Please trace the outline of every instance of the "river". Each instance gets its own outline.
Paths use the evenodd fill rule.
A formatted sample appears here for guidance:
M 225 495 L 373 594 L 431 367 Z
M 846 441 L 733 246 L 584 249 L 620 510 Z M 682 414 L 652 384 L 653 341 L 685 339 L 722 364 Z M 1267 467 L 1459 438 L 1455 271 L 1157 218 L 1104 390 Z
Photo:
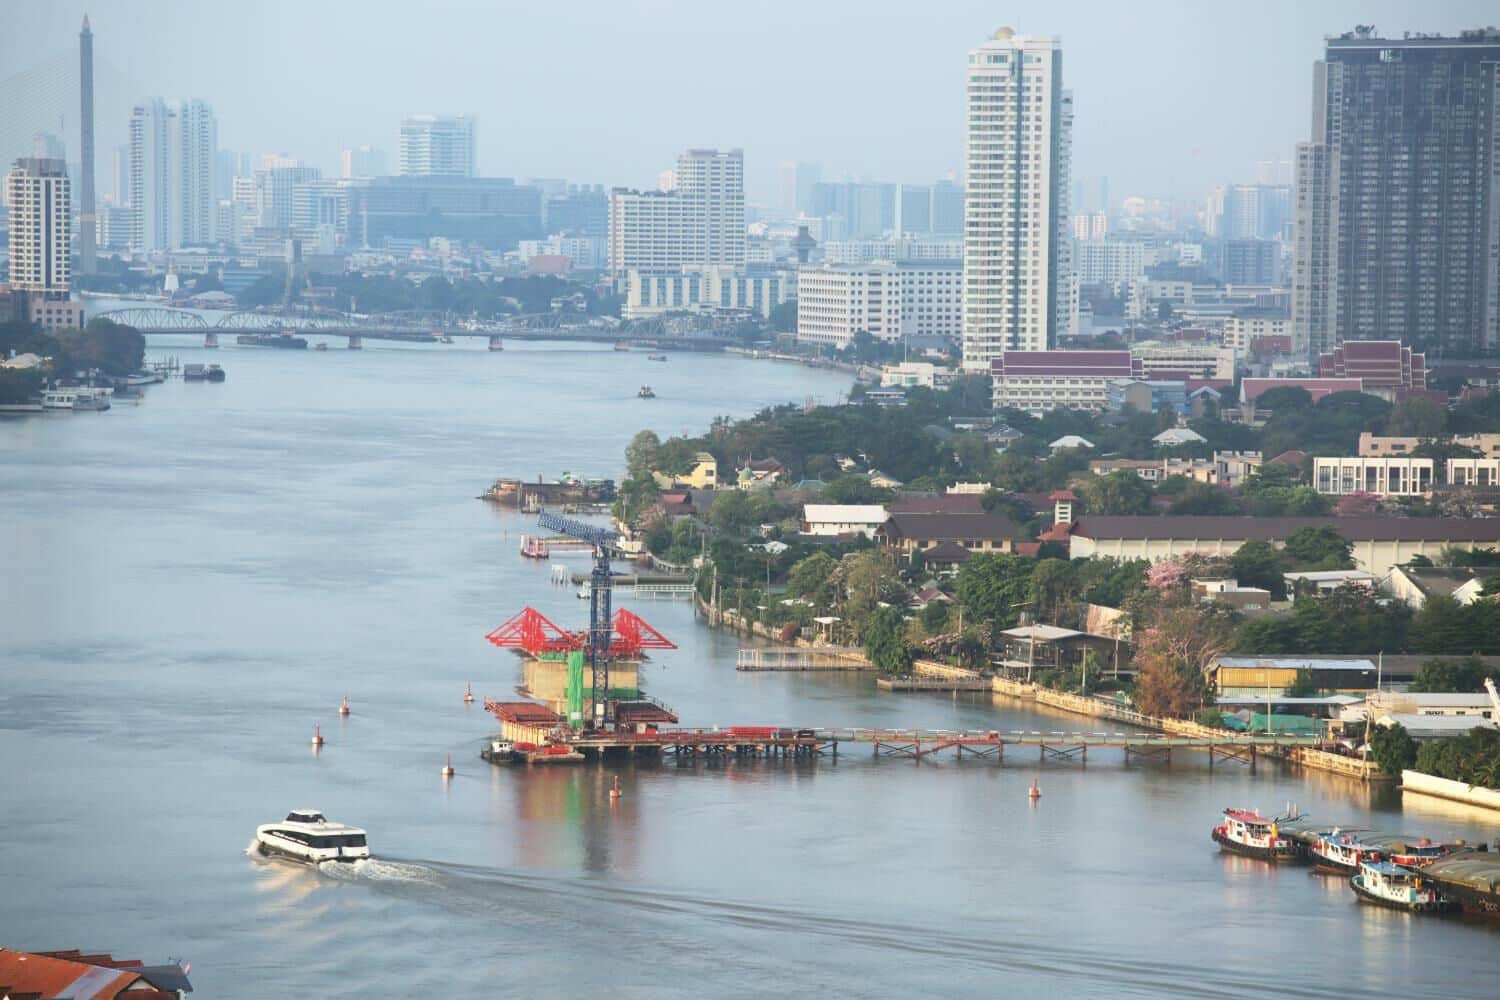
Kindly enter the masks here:
M 683 353 L 653 364 L 640 353 L 558 344 L 404 345 L 367 341 L 364 351 L 292 352 L 226 346 L 213 353 L 186 339 L 152 341 L 150 356 L 223 363 L 225 384 L 164 383 L 106 413 L 50 414 L 0 422 L 0 947 L 107 949 L 122 957 L 188 959 L 198 996 L 327 995 L 871 996 L 1188 997 L 1494 997 L 1498 940 L 1490 927 L 1360 907 L 1340 880 L 1222 856 L 1208 837 L 1221 807 L 1298 804 L 1316 818 L 1445 837 L 1495 838 L 1495 815 L 1263 763 L 1254 771 L 1184 752 L 1170 763 L 1124 766 L 1117 751 L 1095 752 L 1086 764 L 885 761 L 849 752 L 835 762 L 503 769 L 476 759 L 495 722 L 461 695 L 510 697 L 520 673 L 515 655 L 487 645 L 483 633 L 529 603 L 562 623 L 580 623 L 585 605 L 516 552 L 529 520 L 474 499 L 496 475 L 618 475 L 624 445 L 638 429 L 698 433 L 717 414 L 744 416 L 774 402 L 837 401 L 847 377 L 783 364 Z M 735 639 L 703 629 L 683 602 L 638 603 L 622 600 L 680 645 L 646 664 L 642 684 L 691 724 L 906 725 L 1068 730 L 1100 725 L 979 696 L 880 695 L 869 676 L 736 674 Z M 255 825 L 307 806 L 368 828 L 379 862 L 331 874 L 246 857 Z M 625 797 L 612 804 L 606 790 L 618 772 Z M 308 746 L 316 723 L 328 739 L 320 754 Z M 451 752 L 456 778 L 438 775 Z M 660 398 L 634 398 L 647 381 Z

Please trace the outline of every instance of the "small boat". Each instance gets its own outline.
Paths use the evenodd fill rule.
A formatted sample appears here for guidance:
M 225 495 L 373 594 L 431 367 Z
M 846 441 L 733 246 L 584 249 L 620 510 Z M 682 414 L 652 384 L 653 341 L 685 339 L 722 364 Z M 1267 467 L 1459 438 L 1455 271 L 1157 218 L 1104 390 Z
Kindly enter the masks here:
M 89 411 L 105 411 L 111 408 L 110 392 L 95 387 L 68 387 L 45 391 L 42 397 L 42 409 L 50 410 Z
M 1425 881 L 1419 873 L 1389 862 L 1365 862 L 1360 865 L 1358 872 L 1350 880 L 1351 887 L 1360 901 L 1414 913 L 1443 912 L 1454 908 L 1430 881 Z
M 437 337 L 438 342 L 442 344 L 453 344 L 454 340 L 450 335 L 443 333 Z
M 45 409 L 54 410 L 64 410 L 73 411 L 77 397 L 76 390 L 72 389 L 58 389 L 56 390 L 49 390 L 43 393 L 41 406 Z
M 639 398 L 645 399 L 656 398 L 656 395 L 650 385 L 643 385 L 639 390 L 637 394 Z
M 146 385 L 161 383 L 165 380 L 163 375 L 158 372 L 145 371 L 135 373 L 125 376 L 124 380 L 126 387 L 138 387 Z
M 257 848 L 262 855 L 284 857 L 307 864 L 316 864 L 327 861 L 352 862 L 370 858 L 365 830 L 327 821 L 323 814 L 315 810 L 292 810 L 283 821 L 259 826 L 256 832 Z
M 545 539 L 527 535 L 521 535 L 520 553 L 523 557 L 540 560 L 550 558 L 550 547 Z
M 326 351 L 329 349 L 326 341 L 318 341 L 314 346 L 314 351 Z
M 1357 834 L 1334 831 L 1317 838 L 1308 851 L 1310 858 L 1319 869 L 1352 874 L 1358 872 L 1363 864 L 1380 862 L 1383 858 L 1380 851 L 1362 842 Z
M 1266 817 L 1253 810 L 1225 809 L 1223 813 L 1224 821 L 1213 828 L 1212 838 L 1224 851 L 1271 862 L 1290 862 L 1298 859 L 1295 843 L 1288 837 L 1281 835 L 1277 818 Z
M 652 354 L 648 356 L 648 360 L 655 362 L 665 362 L 669 359 L 665 354 Z
M 208 377 L 208 365 L 197 363 L 190 363 L 183 366 L 182 375 L 184 381 L 206 381 Z
M 630 347 L 628 343 L 624 341 L 616 341 L 614 344 L 614 351 L 629 351 Z
M 480 751 L 480 758 L 494 764 L 514 763 L 515 759 L 515 746 L 512 742 L 499 738 L 495 738 L 490 740 L 487 746 Z

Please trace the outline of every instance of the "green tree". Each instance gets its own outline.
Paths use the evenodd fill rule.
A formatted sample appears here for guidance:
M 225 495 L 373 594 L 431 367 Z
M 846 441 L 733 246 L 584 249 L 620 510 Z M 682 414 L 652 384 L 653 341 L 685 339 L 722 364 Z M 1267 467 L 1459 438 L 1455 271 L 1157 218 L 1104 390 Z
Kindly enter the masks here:
M 1396 404 L 1391 411 L 1385 430 L 1387 435 L 1427 438 L 1435 437 L 1444 433 L 1447 419 L 1446 408 L 1427 398 L 1415 397 Z
M 1270 542 L 1258 539 L 1247 541 L 1230 558 L 1230 566 L 1239 585 L 1266 589 L 1277 599 L 1285 598 L 1284 572 L 1281 555 Z
M 946 602 L 938 600 L 931 600 L 923 607 L 920 618 L 923 629 L 930 635 L 936 635 L 943 631 L 949 620 L 949 609 Z
M 776 305 L 771 311 L 769 319 L 772 329 L 778 332 L 785 333 L 795 332 L 797 325 L 797 319 L 798 303 L 794 298 L 786 302 Z
M 871 549 L 846 555 L 840 565 L 844 587 L 846 615 L 862 630 L 862 622 L 880 603 L 905 604 L 905 590 L 890 554 L 882 550 Z
M 800 560 L 792 566 L 788 579 L 788 591 L 791 596 L 811 600 L 818 604 L 825 605 L 831 602 L 829 584 L 839 563 L 826 552 L 818 551 Z
M 1067 559 L 1049 558 L 1037 561 L 1031 571 L 1028 590 L 1038 621 L 1054 621 L 1074 594 L 1076 582 L 1073 566 Z
M 708 512 L 708 520 L 712 527 L 723 534 L 731 536 L 742 536 L 758 523 L 755 516 L 749 495 L 744 491 L 736 489 L 719 491 L 715 494 L 713 503 Z
M 1478 658 L 1470 657 L 1466 659 L 1436 658 L 1423 661 L 1409 687 L 1411 692 L 1436 693 L 1476 693 L 1482 690 L 1485 677 L 1500 677 L 1500 668 L 1495 669 L 1489 668 Z
M 890 502 L 894 497 L 894 493 L 889 489 L 873 485 L 868 478 L 858 475 L 843 475 L 828 483 L 820 498 L 823 502 L 833 504 L 881 504 Z
M 893 607 L 878 607 L 865 617 L 861 631 L 866 657 L 882 672 L 893 674 L 903 674 L 909 671 L 914 658 L 913 652 L 906 638 L 905 625 L 901 612 Z
M 1013 627 L 1018 619 L 1019 610 L 1030 602 L 1031 561 L 1023 557 L 999 553 L 981 553 L 973 556 L 961 566 L 957 578 L 955 591 L 959 601 L 973 621 L 993 623 L 993 631 Z
M 1340 535 L 1335 527 L 1328 525 L 1302 527 L 1286 538 L 1283 553 L 1296 568 L 1311 570 L 1346 569 L 1353 568 L 1352 544 Z
M 1299 668 L 1295 673 L 1293 681 L 1287 685 L 1283 691 L 1284 696 L 1291 698 L 1307 698 L 1316 696 L 1320 691 L 1315 673 L 1311 669 Z
M 1255 405 L 1257 409 L 1264 409 L 1276 412 L 1309 410 L 1313 405 L 1312 396 L 1301 386 L 1281 386 L 1266 391 L 1256 398 Z
M 1390 726 L 1377 726 L 1370 740 L 1370 755 L 1385 773 L 1400 774 L 1403 770 L 1412 768 L 1418 761 L 1418 746 L 1416 741 L 1404 727 L 1398 723 Z
M 1174 515 L 1193 515 L 1208 516 L 1231 515 L 1239 513 L 1239 507 L 1234 498 L 1228 491 L 1220 487 L 1197 482 L 1189 482 L 1180 497 L 1171 507 L 1170 513 Z
M 1137 515 L 1149 513 L 1151 506 L 1152 491 L 1150 486 L 1133 471 L 1121 469 L 1104 476 L 1092 476 L 1082 487 L 1082 499 L 1088 512 L 1097 515 Z
M 625 449 L 627 472 L 629 478 L 638 480 L 649 479 L 651 471 L 656 467 L 661 446 L 661 442 L 657 434 L 650 430 L 642 430 L 633 437 Z

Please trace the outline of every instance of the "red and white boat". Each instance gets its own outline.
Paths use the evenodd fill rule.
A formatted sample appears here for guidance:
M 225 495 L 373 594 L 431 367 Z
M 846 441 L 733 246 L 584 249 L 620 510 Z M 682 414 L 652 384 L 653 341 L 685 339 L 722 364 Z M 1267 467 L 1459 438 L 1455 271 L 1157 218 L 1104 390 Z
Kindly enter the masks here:
M 1358 874 L 1362 865 L 1378 863 L 1384 859 L 1379 849 L 1363 843 L 1357 833 L 1341 833 L 1336 830 L 1319 836 L 1309 849 L 1310 856 L 1317 868 L 1351 874 Z
M 1263 816 L 1255 810 L 1225 809 L 1222 823 L 1213 828 L 1212 839 L 1225 851 L 1272 862 L 1290 862 L 1298 860 L 1296 845 L 1291 838 L 1281 835 L 1277 818 Z

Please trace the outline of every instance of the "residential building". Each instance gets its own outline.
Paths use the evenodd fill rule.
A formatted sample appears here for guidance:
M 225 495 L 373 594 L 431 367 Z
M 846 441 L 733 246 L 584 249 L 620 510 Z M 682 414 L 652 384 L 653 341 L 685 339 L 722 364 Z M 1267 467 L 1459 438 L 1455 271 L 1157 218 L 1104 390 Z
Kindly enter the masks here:
M 1465 567 L 1445 567 L 1400 565 L 1392 568 L 1383 585 L 1395 597 L 1406 603 L 1415 610 L 1420 610 L 1430 598 L 1437 596 L 1452 598 L 1461 605 L 1468 605 L 1478 598 L 1484 586 L 1484 579 L 1476 569 Z
M 961 238 L 963 233 L 963 189 L 953 181 L 941 180 L 931 184 L 897 184 L 894 197 L 894 215 L 890 230 L 897 238 L 923 234 Z
M 341 180 L 316 180 L 292 185 L 290 226 L 294 234 L 315 243 L 346 244 L 350 231 L 352 194 L 350 184 Z
M 1022 527 L 1004 516 L 981 511 L 977 512 L 945 513 L 941 512 L 894 512 L 877 534 L 883 544 L 908 560 L 919 553 L 925 554 L 940 545 L 955 546 L 969 554 L 985 552 L 1014 552 L 1016 542 L 1028 542 L 1029 536 Z
M 963 257 L 963 242 L 956 239 L 923 239 L 901 237 L 889 239 L 828 241 L 823 244 L 823 264 L 863 264 L 878 261 L 906 262 L 911 261 L 950 261 L 961 262 Z
M 1300 571 L 1282 574 L 1286 593 L 1293 594 L 1312 592 L 1325 594 L 1347 587 L 1354 587 L 1369 591 L 1374 591 L 1378 579 L 1375 575 L 1362 570 L 1346 570 Z
M 1263 454 L 1258 451 L 1215 451 L 1213 457 L 1216 468 L 1218 484 L 1228 487 L 1241 487 L 1251 475 L 1258 475 L 1263 465 Z
M 1408 563 L 1417 555 L 1435 559 L 1446 546 L 1468 550 L 1500 546 L 1500 519 L 1349 517 L 1342 518 L 1171 516 L 1085 516 L 1073 525 L 1069 541 L 1072 558 L 1107 557 L 1120 559 L 1141 558 L 1153 561 L 1194 553 L 1229 557 L 1249 540 L 1262 540 L 1281 548 L 1288 536 L 1303 527 L 1330 527 L 1352 543 L 1355 566 L 1377 576 L 1384 576 L 1394 566 Z
M 1035 412 L 1064 408 L 1103 410 L 1108 407 L 1110 384 L 1120 379 L 1139 380 L 1145 378 L 1142 364 L 1130 351 L 1110 350 L 1080 351 L 1008 351 L 992 361 L 993 406 L 997 409 L 1012 408 Z
M 747 252 L 743 183 L 743 154 L 741 150 L 689 149 L 679 157 L 672 191 L 638 191 L 620 188 L 611 191 L 608 214 L 608 252 L 610 268 L 621 281 L 629 270 L 652 272 L 701 269 L 709 267 L 744 268 Z
M 387 155 L 385 151 L 369 145 L 364 145 L 354 148 L 344 148 L 340 150 L 341 177 L 345 179 L 370 178 L 389 175 Z
M 606 238 L 608 233 L 609 208 L 610 200 L 602 185 L 567 185 L 563 192 L 543 192 L 544 232 L 573 237 Z M 602 262 L 595 267 L 604 267 Z
M 1173 458 L 1156 459 L 1102 459 L 1089 462 L 1089 471 L 1095 475 L 1108 475 L 1122 471 L 1133 472 L 1144 481 L 1154 484 L 1159 484 L 1174 476 L 1210 485 L 1217 483 L 1217 465 L 1213 462 L 1201 459 Z
M 71 270 L 72 210 L 71 187 L 64 160 L 29 158 L 18 159 L 5 177 L 5 202 L 9 207 L 8 238 L 10 279 L 8 291 L 15 317 L 51 330 L 83 326 L 83 306 L 70 298 Z
M 1236 357 L 1247 357 L 1252 353 L 1254 341 L 1270 338 L 1290 338 L 1292 334 L 1292 321 L 1290 313 L 1284 310 L 1260 309 L 1244 309 L 1236 312 L 1225 321 L 1223 332 L 1223 345 L 1232 350 Z
M 694 457 L 693 465 L 689 471 L 679 474 L 668 474 L 653 470 L 651 474 L 659 487 L 666 488 L 675 486 L 703 490 L 712 490 L 718 486 L 717 461 L 710 452 L 697 452 Z
M 1179 380 L 1148 380 L 1118 379 L 1108 383 L 1105 408 L 1111 412 L 1119 412 L 1128 406 L 1141 413 L 1154 413 L 1170 410 L 1180 415 L 1187 415 L 1189 406 L 1186 382 Z
M 1448 458 L 1445 463 L 1445 481 L 1449 486 L 1472 487 L 1500 487 L 1500 458 Z
M 962 269 L 956 261 L 894 262 L 881 261 L 857 265 L 830 265 L 802 268 L 798 273 L 797 297 L 798 307 L 797 340 L 842 349 L 860 330 L 888 343 L 923 338 L 957 341 L 961 330 Z
M 767 319 L 774 308 L 797 297 L 797 272 L 777 269 L 735 269 L 727 267 L 710 267 L 702 270 L 628 271 L 624 278 L 625 301 L 622 307 L 622 316 L 627 319 L 647 318 L 672 312 L 747 313 Z
M 879 505 L 819 504 L 804 504 L 801 528 L 803 534 L 824 537 L 835 537 L 843 535 L 862 535 L 868 538 L 874 538 L 877 532 L 888 520 L 886 509 Z
M 475 177 L 475 119 L 469 115 L 445 115 L 419 114 L 404 119 L 400 125 L 398 173 L 407 176 L 446 176 Z
M 518 245 L 518 256 L 523 263 L 529 262 L 532 258 L 542 255 L 560 256 L 568 259 L 573 269 L 582 270 L 603 270 L 607 259 L 605 241 L 602 236 L 575 236 L 553 235 L 541 240 L 521 240 Z
M 367 247 L 381 247 L 389 240 L 413 240 L 425 243 L 435 237 L 478 244 L 492 250 L 512 250 L 520 240 L 541 238 L 542 196 L 536 187 L 517 184 L 512 178 L 433 176 L 379 177 L 350 190 L 355 199 L 351 204 L 354 243 Z
M 1204 219 L 1206 235 L 1227 241 L 1246 240 L 1279 240 L 1292 217 L 1292 190 L 1289 184 L 1234 184 L 1221 186 L 1210 193 Z
M 904 361 L 896 364 L 883 366 L 881 370 L 881 386 L 886 387 L 915 387 L 938 388 L 951 384 L 958 376 L 958 372 L 951 368 L 927 362 Z
M 1345 495 L 1358 492 L 1370 493 L 1385 497 L 1422 497 L 1430 492 L 1433 485 L 1434 464 L 1431 458 L 1413 458 L 1315 457 L 1314 462 L 1313 487 L 1320 493 L 1331 495 Z
M 1236 579 L 1199 580 L 1195 579 L 1190 582 L 1190 589 L 1193 597 L 1200 603 L 1220 603 L 1241 611 L 1260 611 L 1270 607 L 1272 598 L 1271 592 L 1263 588 L 1241 587 Z
M 821 182 L 813 186 L 811 215 L 825 221 L 825 238 L 831 232 L 833 239 L 862 239 L 877 238 L 895 232 L 897 186 L 890 182 L 845 181 Z
M 263 156 L 253 178 L 253 186 L 256 211 L 256 227 L 263 229 L 284 232 L 291 229 L 293 212 L 293 193 L 296 186 L 319 180 L 322 172 L 319 168 L 305 165 L 283 154 L 268 154 Z
M 781 211 L 791 218 L 811 210 L 813 188 L 821 179 L 821 168 L 819 164 L 794 161 L 783 161 L 778 166 L 781 188 Z
M 1148 251 L 1146 244 L 1138 241 L 1110 240 L 1093 241 L 1077 241 L 1073 246 L 1073 270 L 1083 284 L 1099 284 L 1110 285 L 1127 283 L 1144 276 L 1147 265 L 1153 262 L 1154 254 Z
M 1432 440 L 1411 436 L 1378 436 L 1369 431 L 1360 434 L 1357 453 L 1364 457 L 1406 456 L 1425 441 Z M 1500 458 L 1500 433 L 1469 434 L 1438 439 L 1456 446 L 1472 449 L 1479 452 L 1486 459 Z
M 1231 239 L 1224 241 L 1221 252 L 1220 273 L 1224 282 L 1231 285 L 1248 285 L 1277 286 L 1283 282 L 1282 254 L 1280 242 L 1269 239 Z
M 1072 94 L 1063 88 L 1062 44 L 1055 37 L 1022 35 L 1006 27 L 968 54 L 967 93 L 963 354 L 964 367 L 983 370 L 1009 351 L 1040 352 L 1049 348 L 1065 314 L 1071 244 L 1068 231 L 1072 113 Z
M 216 119 L 209 105 L 197 99 L 170 103 L 157 97 L 134 107 L 130 123 L 130 210 L 132 214 L 130 249 L 141 254 L 211 244 L 214 240 L 219 196 L 216 188 L 218 160 Z
M 1314 65 L 1311 141 L 1298 147 L 1296 262 L 1293 271 L 1296 336 L 1315 355 L 1352 340 L 1399 340 L 1415 349 L 1462 357 L 1482 355 L 1500 347 L 1500 159 L 1493 154 L 1500 137 L 1500 31 L 1490 28 L 1464 32 L 1456 37 L 1417 35 L 1395 39 L 1379 38 L 1369 27 L 1326 40 L 1325 58 Z

